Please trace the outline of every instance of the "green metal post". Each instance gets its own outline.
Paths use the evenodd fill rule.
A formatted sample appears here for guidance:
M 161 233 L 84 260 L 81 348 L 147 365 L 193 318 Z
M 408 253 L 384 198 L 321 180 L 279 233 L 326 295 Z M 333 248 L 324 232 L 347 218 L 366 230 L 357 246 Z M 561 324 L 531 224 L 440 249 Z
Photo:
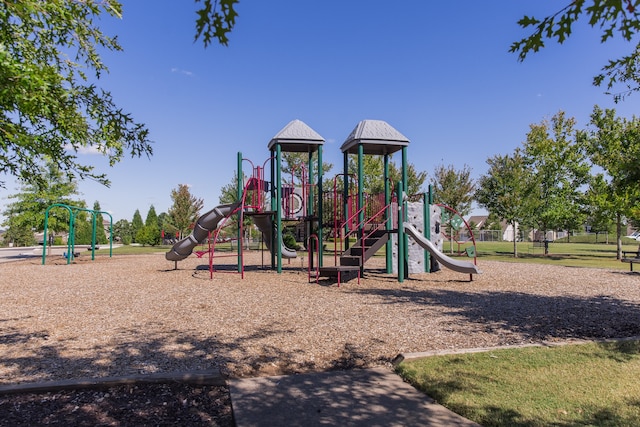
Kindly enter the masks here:
M 241 152 L 237 152 L 237 196 L 236 200 L 239 201 L 242 199 L 244 187 L 244 176 L 242 168 L 242 163 L 243 157 Z M 237 269 L 238 273 L 242 272 L 242 251 L 241 247 L 242 243 L 242 223 L 243 219 L 241 210 L 238 213 L 237 247 Z
M 42 265 L 45 265 L 46 255 L 47 236 L 48 224 L 48 213 L 51 207 L 50 205 L 45 211 L 44 229 L 43 236 L 43 240 L 42 261 Z
M 112 257 L 113 248 L 112 244 L 113 240 L 113 219 L 110 213 L 102 211 L 92 211 L 96 217 L 99 214 L 103 214 L 108 215 L 110 219 L 109 234 L 109 256 Z M 96 241 L 97 240 L 93 239 L 92 250 L 92 260 L 96 259 L 95 258 L 95 251 Z M 94 226 L 94 235 L 97 231 L 97 228 L 98 227 Z M 103 227 L 103 223 L 98 226 Z M 105 230 L 102 228 L 102 233 Z
M 107 212 L 99 212 L 105 214 L 109 216 L 110 220 L 109 231 L 109 256 L 112 257 L 113 249 L 113 219 L 111 214 Z
M 402 147 L 402 187 L 404 192 L 408 191 L 408 170 L 407 151 L 407 147 Z M 406 259 L 405 261 L 408 263 L 408 249 L 409 247 L 408 242 L 408 238 L 407 234 L 403 232 L 403 237 L 402 241 L 404 252 Z M 403 221 L 408 221 L 408 214 L 404 200 L 399 199 L 399 204 L 402 200 L 403 210 Z M 404 272 L 405 274 L 405 278 L 408 278 L 408 264 Z
M 364 146 L 361 142 L 358 146 L 358 172 L 357 176 L 358 180 L 358 207 L 359 211 L 358 218 L 358 231 L 357 236 L 359 240 L 363 238 L 365 232 L 364 229 L 365 214 L 364 209 L 364 194 L 363 190 L 364 184 L 364 171 L 363 164 L 364 150 Z M 363 274 L 364 272 L 364 262 L 361 262 L 360 269 L 360 273 Z M 364 246 L 362 249 L 363 253 L 363 257 L 362 260 L 364 260 Z
M 428 187 L 428 198 L 427 202 L 428 208 L 428 214 L 427 218 L 428 222 L 427 234 L 426 235 L 427 239 L 431 240 L 431 229 L 430 225 L 431 221 L 430 215 L 431 211 L 431 207 L 434 203 L 434 190 L 432 185 L 430 184 Z M 431 271 L 431 264 L 429 262 L 428 268 L 430 273 Z M 430 259 L 429 257 L 429 261 L 431 261 Z
M 66 264 L 70 264 L 71 257 L 73 256 L 74 247 L 75 225 L 75 217 L 73 209 L 70 207 L 66 207 L 69 213 L 69 233 L 67 237 L 67 259 Z
M 348 160 L 348 153 L 346 152 L 344 153 L 343 168 L 344 173 L 343 184 L 343 210 L 344 232 L 345 235 L 349 233 L 349 225 L 347 221 L 349 217 L 348 209 L 349 205 L 349 199 L 348 201 L 349 193 L 349 183 Z M 349 249 L 349 244 L 348 239 L 345 242 L 345 247 L 339 249 L 344 250 Z
M 274 234 L 276 235 L 275 244 L 276 245 L 271 247 L 274 248 L 277 254 L 277 272 L 280 273 L 282 272 L 282 204 L 282 192 L 281 169 L 281 146 L 278 142 L 276 145 L 276 171 L 277 191 L 276 200 L 277 198 L 276 221 L 276 229 Z
M 70 213 L 69 232 L 67 243 L 67 264 L 70 264 L 72 258 L 74 254 L 75 248 L 75 214 L 72 209 L 69 209 Z
M 404 221 L 404 215 L 403 190 L 403 186 L 401 180 L 397 185 L 398 213 L 398 254 L 397 259 L 398 265 L 397 269 L 398 275 L 398 282 L 402 283 L 405 278 L 405 249 L 402 243 L 404 241 L 405 237 L 403 221 Z
M 313 227 L 314 223 L 313 218 L 316 213 L 313 205 L 314 195 L 313 180 L 314 176 L 313 153 L 312 151 L 308 151 L 307 164 L 307 183 L 303 182 L 302 185 L 307 187 L 306 209 L 304 222 L 305 226 L 305 237 L 309 254 L 308 264 L 309 262 L 309 268 L 314 269 L 313 260 L 313 248 L 310 242 L 310 237 L 313 233 Z
M 428 193 L 423 193 L 423 234 L 427 240 L 430 240 L 430 206 L 428 202 L 429 198 Z M 430 270 L 430 254 L 428 250 L 424 250 L 424 271 L 428 273 Z
M 389 181 L 389 155 L 385 153 L 384 158 L 384 191 L 385 205 L 390 206 L 391 200 L 390 188 Z M 388 240 L 385 245 L 385 250 L 386 270 L 387 274 L 391 274 L 392 270 L 392 244 L 391 240 Z M 393 226 L 392 211 L 389 206 L 385 215 L 386 224 L 385 227 L 387 232 L 391 231 Z
M 96 235 L 97 214 L 94 210 L 92 213 L 92 238 L 91 242 L 92 250 L 92 260 L 95 260 L 95 255 Z
M 270 192 L 271 196 L 270 211 L 273 212 L 277 209 L 277 203 L 276 170 L 275 155 L 275 151 L 273 148 L 271 151 L 270 164 L 270 177 L 271 187 Z M 271 268 L 274 269 L 276 268 L 276 254 L 275 250 L 270 250 L 271 258 Z M 271 248 L 275 248 L 275 237 L 273 231 L 271 234 L 271 240 L 270 242 Z
M 70 225 L 71 223 L 70 228 L 69 234 L 68 245 L 70 248 L 69 252 L 67 254 L 67 263 L 68 265 L 75 256 L 75 213 L 71 215 Z
M 323 266 L 323 195 L 323 168 L 322 164 L 323 160 L 323 151 L 322 146 L 318 146 L 317 167 L 317 182 L 318 204 L 317 208 L 318 220 L 318 230 L 317 234 L 318 238 L 319 263 L 319 267 Z
M 314 197 L 314 190 L 313 186 L 314 176 L 313 153 L 311 150 L 308 154 L 307 165 L 308 176 L 307 177 L 307 183 L 302 183 L 307 185 L 308 190 L 307 195 L 306 206 L 306 210 L 305 215 L 310 217 L 316 214 L 313 203 Z

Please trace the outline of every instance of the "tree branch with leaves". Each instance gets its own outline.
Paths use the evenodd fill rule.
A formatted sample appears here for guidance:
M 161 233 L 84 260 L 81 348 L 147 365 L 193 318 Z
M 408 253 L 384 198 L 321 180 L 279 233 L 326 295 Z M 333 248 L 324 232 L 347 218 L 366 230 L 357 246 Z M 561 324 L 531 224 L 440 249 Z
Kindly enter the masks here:
M 235 7 L 239 2 L 239 0 L 194 0 L 198 3 L 202 2 L 202 7 L 197 10 L 196 31 L 195 41 L 201 38 L 205 47 L 209 46 L 213 40 L 217 40 L 220 45 L 227 46 L 229 41 L 228 35 L 234 28 L 237 15 Z
M 575 0 L 558 11 L 541 19 L 533 16 L 525 16 L 517 22 L 524 29 L 533 29 L 529 35 L 513 43 L 510 48 L 510 52 L 517 53 L 519 61 L 524 61 L 530 53 L 534 53 L 545 47 L 545 40 L 554 40 L 560 44 L 564 43 L 572 34 L 575 23 L 581 19 L 586 19 L 592 28 L 598 28 L 601 32 L 600 42 L 605 43 L 617 35 L 629 42 L 633 41 L 640 29 L 640 0 L 619 0 L 615 1 L 595 0 L 588 1 L 582 0 Z M 640 90 L 640 42 L 629 54 L 617 59 L 610 60 L 593 79 L 593 85 L 598 86 L 605 86 L 608 94 L 612 95 L 616 101 L 621 100 L 633 92 Z M 622 88 L 617 87 L 622 84 Z
M 516 229 L 526 223 L 530 210 L 527 202 L 532 191 L 532 179 L 530 171 L 526 165 L 525 159 L 520 149 L 516 149 L 512 155 L 496 155 L 488 159 L 489 170 L 478 179 L 475 197 L 480 206 L 487 208 L 489 212 L 513 227 L 514 232 L 513 249 L 514 257 L 518 257 Z
M 121 4 L 114 0 L 52 1 L 24 0 L 0 2 L 0 113 L 0 174 L 12 175 L 24 181 L 34 182 L 45 180 L 39 173 L 41 165 L 49 158 L 68 177 L 94 179 L 106 185 L 110 184 L 106 175 L 95 172 L 93 166 L 79 162 L 76 155 L 81 149 L 92 148 L 107 157 L 111 165 L 118 163 L 127 152 L 133 157 L 149 156 L 153 153 L 147 129 L 116 105 L 110 93 L 101 89 L 93 82 L 108 70 L 99 55 L 99 50 L 118 51 L 122 50 L 115 37 L 110 37 L 102 33 L 95 23 L 104 15 L 121 18 Z

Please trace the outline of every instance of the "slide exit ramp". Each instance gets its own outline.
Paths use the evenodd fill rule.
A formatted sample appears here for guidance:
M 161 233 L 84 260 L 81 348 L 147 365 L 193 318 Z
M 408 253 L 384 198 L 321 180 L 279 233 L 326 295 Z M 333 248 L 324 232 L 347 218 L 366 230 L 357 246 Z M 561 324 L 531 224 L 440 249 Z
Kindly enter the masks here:
M 457 260 L 449 257 L 443 253 L 417 229 L 412 225 L 408 223 L 404 223 L 404 231 L 408 234 L 421 246 L 428 251 L 436 260 L 447 268 L 457 272 L 471 274 L 480 274 L 482 273 L 478 266 L 471 262 L 467 261 Z
M 252 215 L 254 223 L 260 231 L 264 236 L 264 242 L 269 250 L 272 251 L 271 244 L 271 236 L 273 223 L 270 214 L 259 214 L 255 215 Z M 283 243 L 281 246 L 282 257 L 288 259 L 296 258 L 298 253 L 294 250 L 287 247 Z

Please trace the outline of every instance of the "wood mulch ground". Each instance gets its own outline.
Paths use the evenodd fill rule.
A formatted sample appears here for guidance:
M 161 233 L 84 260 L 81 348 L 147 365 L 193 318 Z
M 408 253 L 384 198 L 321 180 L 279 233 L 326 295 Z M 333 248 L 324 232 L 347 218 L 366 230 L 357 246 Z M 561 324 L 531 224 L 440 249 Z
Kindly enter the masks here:
M 624 271 L 479 261 L 483 274 L 468 282 L 469 276 L 445 270 L 434 274 L 415 274 L 402 283 L 381 270 L 383 260 L 375 259 L 358 286 L 354 279 L 337 287 L 335 282 L 310 283 L 303 259 L 286 262 L 282 274 L 260 268 L 270 256 L 247 252 L 245 279 L 236 274 L 217 272 L 211 281 L 205 260 L 192 257 L 178 264 L 178 270 L 160 254 L 134 256 L 98 257 L 94 262 L 82 254 L 72 266 L 60 259 L 51 259 L 43 267 L 38 259 L 0 264 L 0 385 L 95 377 L 136 375 L 195 370 L 218 370 L 228 377 L 270 375 L 387 365 L 399 353 L 514 345 L 540 342 L 629 337 L 640 335 L 640 276 Z M 126 385 L 100 390 L 84 390 L 0 396 L 0 425 L 165 425 L 233 425 L 227 387 L 169 383 L 165 384 Z

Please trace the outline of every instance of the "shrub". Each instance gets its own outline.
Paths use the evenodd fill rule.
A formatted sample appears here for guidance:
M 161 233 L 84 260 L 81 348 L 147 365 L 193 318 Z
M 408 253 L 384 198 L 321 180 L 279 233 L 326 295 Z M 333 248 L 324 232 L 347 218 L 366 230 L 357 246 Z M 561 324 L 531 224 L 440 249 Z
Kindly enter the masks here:
M 283 242 L 284 246 L 290 249 L 295 250 L 299 250 L 300 248 L 295 239 L 294 235 L 290 233 L 287 233 L 283 235 Z

